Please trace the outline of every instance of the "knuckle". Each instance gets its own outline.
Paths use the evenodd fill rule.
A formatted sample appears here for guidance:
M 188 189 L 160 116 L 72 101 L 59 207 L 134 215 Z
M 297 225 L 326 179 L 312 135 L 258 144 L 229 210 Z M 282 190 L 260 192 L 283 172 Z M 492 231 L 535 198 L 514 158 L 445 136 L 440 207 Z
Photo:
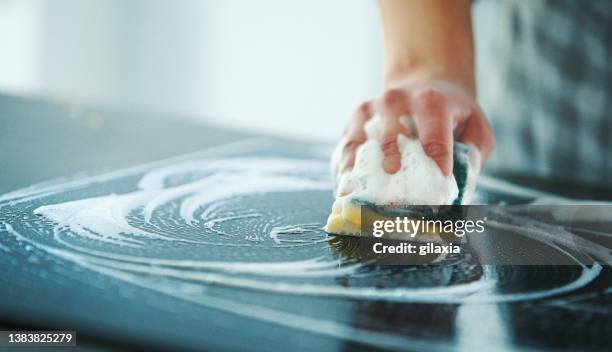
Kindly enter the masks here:
M 398 154 L 399 152 L 397 144 L 397 139 L 396 135 L 386 135 L 381 141 L 380 146 L 384 154 L 388 156 L 389 155 Z
M 383 96 L 383 100 L 386 105 L 391 105 L 397 102 L 402 98 L 404 94 L 401 90 L 397 89 L 391 89 L 387 91 L 386 91 Z
M 370 103 L 369 101 L 364 101 L 366 102 L 361 103 L 358 108 L 357 110 L 358 114 L 363 116 L 367 116 L 371 114 Z
M 437 111 L 441 109 L 444 104 L 444 97 L 441 92 L 433 88 L 426 88 L 419 91 L 414 95 L 419 104 L 422 108 L 428 111 Z
M 443 100 L 443 96 L 441 92 L 438 90 L 434 88 L 429 87 L 420 90 L 416 93 L 417 97 L 424 103 L 429 103 L 434 104 L 439 103 Z
M 426 154 L 430 157 L 436 159 L 450 157 L 451 153 L 449 147 L 443 143 L 436 141 L 433 141 L 424 143 L 423 148 Z
M 358 146 L 362 144 L 363 142 L 363 141 L 355 139 L 351 139 L 353 140 L 350 140 L 345 144 L 344 149 L 345 152 L 351 152 L 356 150 Z

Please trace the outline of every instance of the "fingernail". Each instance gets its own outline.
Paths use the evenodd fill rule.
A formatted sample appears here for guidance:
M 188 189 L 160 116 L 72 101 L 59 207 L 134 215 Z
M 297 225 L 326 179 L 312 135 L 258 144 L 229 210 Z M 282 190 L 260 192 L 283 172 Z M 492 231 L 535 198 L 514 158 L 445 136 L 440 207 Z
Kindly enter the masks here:
M 399 161 L 392 157 L 388 157 L 384 159 L 383 164 L 383 168 L 386 173 L 392 174 L 396 173 L 399 169 Z

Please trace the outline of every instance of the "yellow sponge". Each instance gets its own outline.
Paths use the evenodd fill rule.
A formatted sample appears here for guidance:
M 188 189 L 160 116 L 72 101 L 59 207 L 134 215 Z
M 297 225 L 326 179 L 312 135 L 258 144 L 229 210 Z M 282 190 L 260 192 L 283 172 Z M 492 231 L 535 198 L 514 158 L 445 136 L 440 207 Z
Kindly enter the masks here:
M 359 236 L 361 233 L 361 207 L 350 200 L 349 197 L 339 197 L 334 202 L 331 213 L 327 220 L 326 229 L 327 232 L 336 234 L 353 235 Z

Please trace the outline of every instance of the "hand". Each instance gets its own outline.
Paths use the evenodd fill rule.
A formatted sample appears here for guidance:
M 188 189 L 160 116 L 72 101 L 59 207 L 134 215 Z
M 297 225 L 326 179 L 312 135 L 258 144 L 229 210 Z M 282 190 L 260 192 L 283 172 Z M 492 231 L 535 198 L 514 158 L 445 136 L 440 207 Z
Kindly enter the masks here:
M 350 170 L 354 167 L 356 148 L 367 140 L 364 124 L 375 114 L 380 114 L 383 119 L 383 132 L 379 142 L 384 155 L 383 167 L 386 172 L 392 174 L 399 170 L 401 157 L 396 138 L 400 133 L 410 137 L 419 139 L 426 154 L 436 162 L 444 175 L 451 175 L 453 166 L 453 144 L 455 140 L 464 143 L 472 144 L 480 151 L 483 164 L 494 147 L 494 136 L 485 116 L 470 93 L 453 83 L 439 81 L 435 82 L 404 85 L 398 88 L 387 90 L 379 99 L 363 103 L 354 114 L 343 134 L 342 144 L 344 143 L 341 162 L 338 168 L 340 172 Z M 407 119 L 413 123 L 406 124 Z

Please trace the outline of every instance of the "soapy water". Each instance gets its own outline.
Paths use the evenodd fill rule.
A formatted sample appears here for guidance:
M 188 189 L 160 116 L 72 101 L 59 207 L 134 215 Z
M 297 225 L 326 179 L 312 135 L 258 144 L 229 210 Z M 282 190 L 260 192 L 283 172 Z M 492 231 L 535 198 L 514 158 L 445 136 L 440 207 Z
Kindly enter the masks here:
M 20 243 L 37 248 L 42 255 L 65 261 L 100 274 L 209 307 L 314 332 L 390 347 L 410 344 L 432 349 L 428 342 L 355 328 L 331 320 L 311 319 L 301 315 L 212 296 L 205 289 L 212 286 L 296 296 L 365 301 L 385 301 L 403 303 L 481 304 L 523 301 L 548 298 L 553 302 L 561 295 L 568 296 L 597 280 L 609 258 L 604 251 L 595 253 L 602 263 L 586 264 L 575 258 L 576 266 L 567 267 L 569 275 L 539 271 L 527 275 L 541 275 L 539 288 L 514 289 L 527 273 L 519 270 L 505 276 L 469 256 L 442 258 L 442 265 L 422 266 L 380 266 L 370 262 L 362 262 L 355 253 L 356 239 L 331 236 L 322 230 L 333 200 L 327 160 L 266 155 L 244 156 L 244 149 L 240 149 L 232 155 L 220 157 L 207 155 L 188 161 L 169 161 L 101 176 L 18 191 L 0 198 L 0 235 L 3 231 L 9 236 L 0 236 L 0 249 L 7 255 Z M 541 197 L 556 200 L 560 198 L 483 176 L 475 201 L 494 201 L 495 194 L 517 201 L 532 201 Z M 524 229 L 512 224 L 490 222 L 494 225 L 535 239 L 544 233 L 554 237 L 556 228 L 546 226 Z M 569 307 L 579 307 L 579 297 Z M 558 243 L 551 241 L 551 245 L 563 251 Z

